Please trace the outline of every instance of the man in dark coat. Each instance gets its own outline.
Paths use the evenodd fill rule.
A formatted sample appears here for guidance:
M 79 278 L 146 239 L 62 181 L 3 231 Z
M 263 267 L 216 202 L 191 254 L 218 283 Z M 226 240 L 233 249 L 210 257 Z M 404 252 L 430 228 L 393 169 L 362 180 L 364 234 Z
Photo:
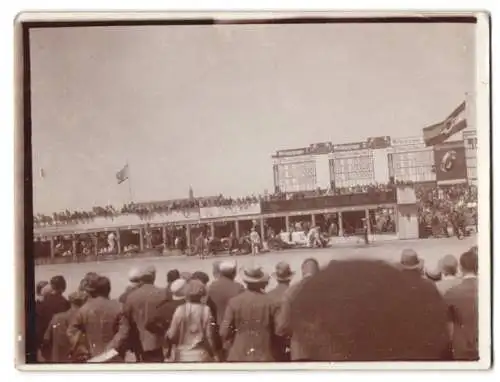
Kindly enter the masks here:
M 270 277 L 260 268 L 256 267 L 243 270 L 242 279 L 247 285 L 247 289 L 230 300 L 225 311 L 224 318 L 220 327 L 220 336 L 230 345 L 226 361 L 233 362 L 271 362 L 276 361 L 272 342 L 275 334 L 277 305 L 274 300 L 264 293 Z
M 453 357 L 455 360 L 468 361 L 475 361 L 479 359 L 478 346 L 478 283 L 477 275 L 478 271 L 478 253 L 470 250 L 460 256 L 460 265 L 463 277 L 461 283 L 448 290 L 444 295 L 444 299 L 448 306 L 448 311 L 449 329 L 452 341 Z
M 65 312 L 55 314 L 52 319 L 45 333 L 43 346 L 44 348 L 44 354 L 50 355 L 49 361 L 53 363 L 60 363 L 81 362 L 88 353 L 84 342 L 81 342 L 72 349 L 67 333 L 68 328 L 70 323 L 79 309 L 85 302 L 87 298 L 87 294 L 83 292 L 78 291 L 69 295 L 69 301 L 71 305 L 70 309 Z
M 446 306 L 437 289 L 421 277 L 410 277 L 396 267 L 382 261 L 366 260 L 346 260 L 333 262 L 307 281 L 298 292 L 292 304 L 291 313 L 291 329 L 308 357 L 303 360 L 323 362 L 348 361 L 355 362 L 382 361 L 443 361 L 448 347 L 448 337 L 446 329 Z
M 118 301 L 109 299 L 111 288 L 110 280 L 106 277 L 100 276 L 93 276 L 88 278 L 87 283 L 86 290 L 89 297 L 85 304 L 77 311 L 70 323 L 67 333 L 71 347 L 74 348 L 81 344 L 82 338 L 86 338 L 87 346 L 89 351 L 88 358 L 92 358 L 102 354 L 108 351 L 116 351 L 117 356 L 112 360 L 118 362 L 123 361 L 126 343 L 128 336 L 128 329 L 124 324 L 121 309 L 121 305 Z
M 207 299 L 207 304 L 211 310 L 215 320 L 215 330 L 214 328 L 216 346 L 222 347 L 217 349 L 220 359 L 225 359 L 225 355 L 227 348 L 227 344 L 224 344 L 219 334 L 219 328 L 221 323 L 224 318 L 224 314 L 229 300 L 234 297 L 243 292 L 245 289 L 243 285 L 234 281 L 236 274 L 236 269 L 237 265 L 235 261 L 224 261 L 219 264 L 217 269 L 219 276 L 208 288 Z
M 293 301 L 300 290 L 307 282 L 312 277 L 319 272 L 319 265 L 316 259 L 310 258 L 304 260 L 301 267 L 302 276 L 302 280 L 298 283 L 289 287 L 283 296 L 282 303 L 278 313 L 277 320 L 276 335 L 289 338 L 290 344 L 290 359 L 293 361 L 300 361 L 309 359 L 308 355 L 301 345 L 300 341 L 295 334 L 291 325 L 292 315 L 291 310 Z
M 129 294 L 123 307 L 125 322 L 129 332 L 132 330 L 137 330 L 141 348 L 140 350 L 142 362 L 157 363 L 164 361 L 163 348 L 163 336 L 149 331 L 146 326 L 155 312 L 157 307 L 165 298 L 165 289 L 159 288 L 154 285 L 156 273 L 156 270 L 152 265 L 141 270 L 139 280 L 139 287 Z
M 38 346 L 42 346 L 44 335 L 48 327 L 50 322 L 55 314 L 67 311 L 70 307 L 70 303 L 63 295 L 66 289 L 66 281 L 63 276 L 53 276 L 49 283 L 50 287 L 50 293 L 47 293 L 43 298 L 36 306 L 36 329 Z M 49 355 L 43 355 L 44 359 L 50 357 Z
M 268 292 L 267 295 L 274 301 L 277 306 L 278 312 L 281 307 L 285 294 L 289 287 L 292 279 L 295 274 L 291 269 L 289 264 L 285 262 L 280 262 L 276 265 L 276 269 L 273 275 L 278 284 L 275 288 Z M 272 340 L 273 344 L 274 357 L 276 361 L 285 362 L 290 360 L 290 343 L 289 338 L 274 335 Z

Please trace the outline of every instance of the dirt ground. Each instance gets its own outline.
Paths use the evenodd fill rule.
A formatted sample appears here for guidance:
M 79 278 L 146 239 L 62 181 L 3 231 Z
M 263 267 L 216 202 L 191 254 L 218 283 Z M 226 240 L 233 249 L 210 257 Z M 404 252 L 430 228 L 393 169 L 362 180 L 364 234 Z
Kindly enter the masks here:
M 296 273 L 294 281 L 300 279 L 300 266 L 303 260 L 309 257 L 315 257 L 321 265 L 325 265 L 332 259 L 370 258 L 391 261 L 398 261 L 402 250 L 406 248 L 413 248 L 425 262 L 425 265 L 431 269 L 437 266 L 439 259 L 447 254 L 452 254 L 458 257 L 465 251 L 476 244 L 476 237 L 472 236 L 459 240 L 455 238 L 412 240 L 373 243 L 366 245 L 359 243 L 355 240 L 348 240 L 344 243 L 325 249 L 297 249 L 278 252 L 265 253 L 253 257 L 249 255 L 231 257 L 237 261 L 239 269 L 252 263 L 262 266 L 267 272 L 272 273 L 276 264 L 280 261 L 287 261 Z M 111 297 L 115 298 L 119 296 L 128 284 L 127 275 L 130 268 L 139 265 L 154 264 L 157 270 L 157 276 L 156 285 L 163 287 L 166 283 L 166 274 L 168 270 L 176 268 L 180 271 L 203 271 L 211 276 L 214 257 L 203 260 L 191 257 L 172 256 L 151 258 L 129 259 L 91 263 L 44 265 L 37 266 L 35 270 L 35 281 L 48 280 L 54 275 L 61 274 L 65 276 L 68 285 L 67 293 L 74 291 L 78 286 L 81 279 L 87 272 L 94 271 L 110 278 L 112 286 Z M 229 259 L 228 255 L 220 255 L 215 258 L 219 260 Z M 272 288 L 275 284 L 272 278 L 268 288 Z

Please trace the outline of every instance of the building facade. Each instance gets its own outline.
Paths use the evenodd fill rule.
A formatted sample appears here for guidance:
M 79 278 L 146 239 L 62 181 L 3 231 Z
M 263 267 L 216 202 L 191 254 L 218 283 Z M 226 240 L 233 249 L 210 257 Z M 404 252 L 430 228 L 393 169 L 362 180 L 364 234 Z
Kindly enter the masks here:
M 449 182 L 456 173 L 457 182 L 469 181 L 474 184 L 477 180 L 477 139 L 475 130 L 464 132 L 458 141 L 455 136 L 444 144 L 431 147 L 426 147 L 422 136 L 399 138 L 393 138 L 386 136 L 369 138 L 365 141 L 343 144 L 336 144 L 329 142 L 318 143 L 298 149 L 282 150 L 272 155 L 275 191 L 286 192 L 305 192 L 319 189 L 329 189 L 395 182 Z M 449 171 L 441 171 L 442 167 L 437 161 L 448 158 L 445 154 L 449 151 L 453 154 L 457 164 L 453 173 Z M 462 177 L 457 169 L 464 160 L 466 164 L 466 176 Z M 463 150 L 466 157 L 461 161 Z

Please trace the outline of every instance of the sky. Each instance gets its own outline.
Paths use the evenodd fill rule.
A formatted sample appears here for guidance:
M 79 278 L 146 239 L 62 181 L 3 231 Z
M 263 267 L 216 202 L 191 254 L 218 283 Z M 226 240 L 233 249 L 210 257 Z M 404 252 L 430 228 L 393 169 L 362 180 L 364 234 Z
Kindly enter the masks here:
M 112 204 L 118 207 L 132 200 L 138 202 L 187 197 L 190 185 L 196 196 L 224 195 L 236 197 L 273 190 L 272 154 L 277 150 L 304 147 L 312 143 L 330 141 L 336 144 L 362 141 L 371 136 L 403 137 L 421 135 L 423 127 L 443 120 L 468 95 L 474 94 L 474 24 L 357 24 L 86 27 L 34 29 L 30 31 L 34 213 L 49 213 L 65 210 L 85 210 L 95 206 Z M 130 170 L 130 183 L 117 184 L 115 175 L 128 162 Z

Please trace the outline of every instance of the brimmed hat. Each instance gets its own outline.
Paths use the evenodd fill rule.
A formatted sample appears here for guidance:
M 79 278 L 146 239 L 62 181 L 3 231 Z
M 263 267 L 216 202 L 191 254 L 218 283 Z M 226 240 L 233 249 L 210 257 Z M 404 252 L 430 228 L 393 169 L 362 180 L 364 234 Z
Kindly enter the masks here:
M 181 278 L 176 280 L 170 285 L 170 292 L 171 290 L 173 300 L 181 300 L 185 298 L 185 287 L 187 283 L 186 279 Z
M 131 268 L 128 274 L 128 280 L 131 282 L 136 282 L 140 281 L 141 277 L 141 270 L 137 267 Z
M 242 279 L 245 283 L 249 284 L 260 283 L 268 282 L 270 277 L 268 274 L 263 271 L 261 267 L 247 267 L 249 268 L 244 268 L 242 274 Z
M 291 268 L 289 264 L 285 262 L 280 262 L 276 265 L 275 272 L 273 273 L 273 277 L 278 281 L 290 281 L 293 277 L 295 274 L 295 272 L 291 270 Z
M 423 262 L 422 259 L 420 259 L 415 251 L 411 249 L 404 249 L 402 252 L 399 266 L 404 270 L 422 270 L 423 266 Z
M 227 260 L 222 262 L 219 265 L 219 272 L 224 275 L 227 274 L 233 273 L 237 268 L 237 264 L 236 261 Z
M 97 274 L 92 274 L 87 276 L 86 275 L 85 281 L 82 286 L 83 286 L 85 292 L 94 292 L 98 288 L 100 279 L 102 277 Z
M 185 286 L 185 296 L 188 298 L 198 297 L 202 297 L 206 295 L 206 288 L 204 284 L 199 280 L 195 279 L 191 279 Z

